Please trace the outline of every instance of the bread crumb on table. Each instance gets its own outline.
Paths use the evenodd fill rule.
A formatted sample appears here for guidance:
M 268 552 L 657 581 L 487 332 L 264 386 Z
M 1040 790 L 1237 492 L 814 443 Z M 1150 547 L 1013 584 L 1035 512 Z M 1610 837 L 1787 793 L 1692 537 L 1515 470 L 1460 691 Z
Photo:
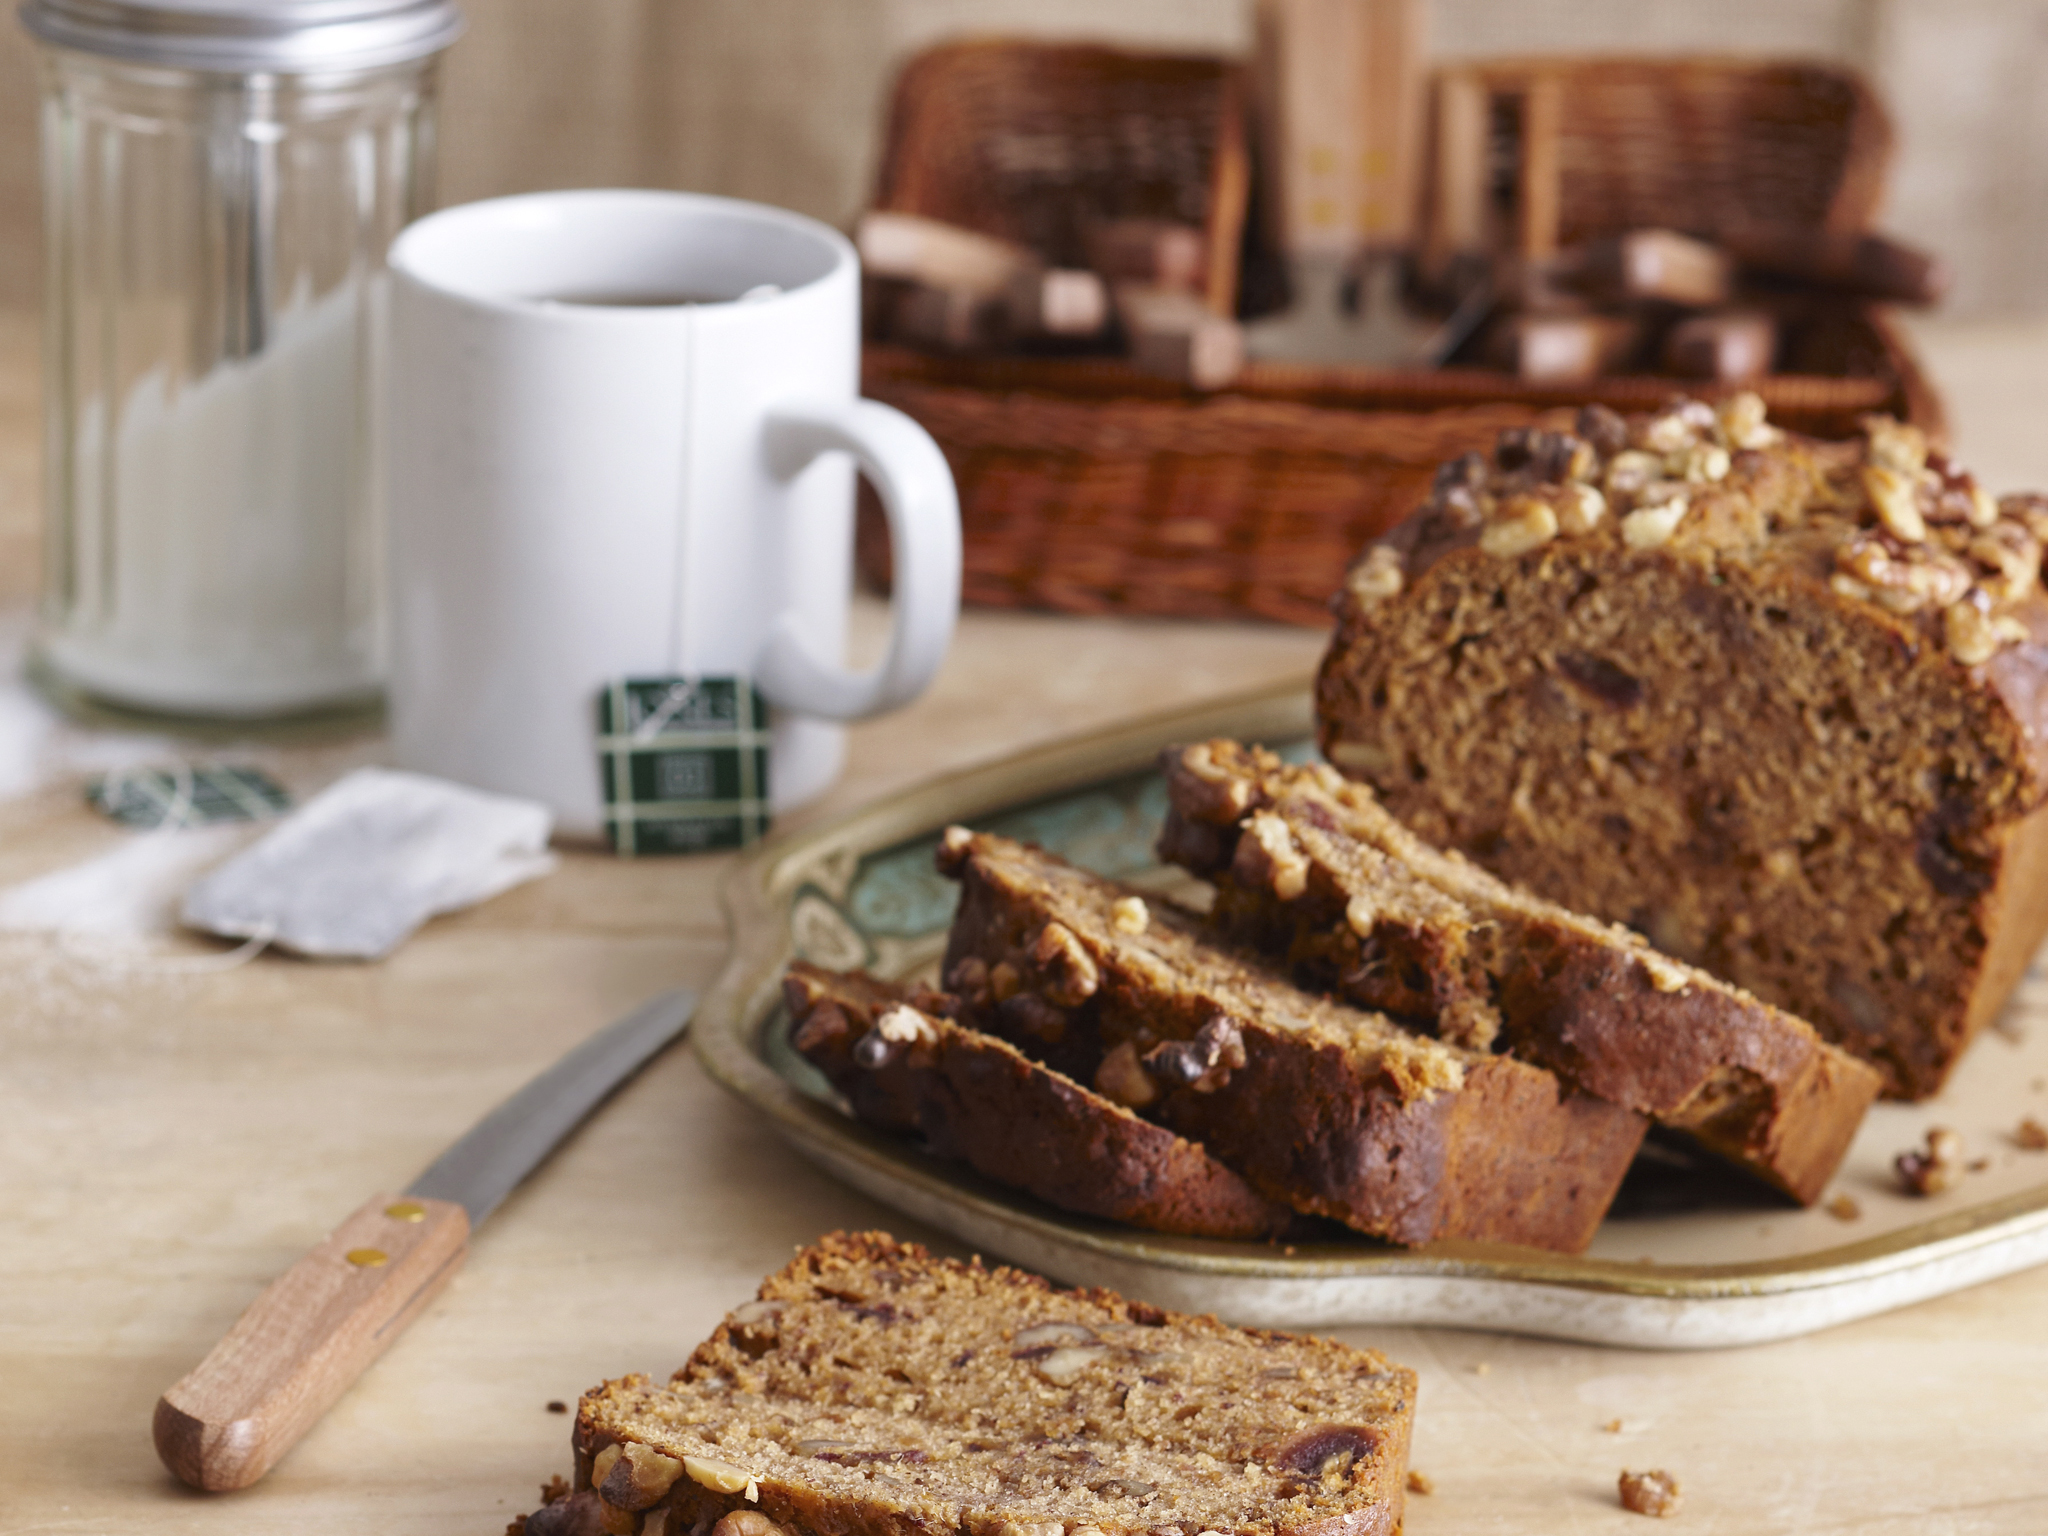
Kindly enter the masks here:
M 1411 1469 L 1407 1474 L 1406 1483 L 1409 1492 L 1426 1496 L 1434 1493 L 1435 1487 L 1433 1480 L 1423 1472 Z
M 1682 1494 L 1678 1479 L 1667 1471 L 1657 1469 L 1640 1473 L 1624 1470 L 1619 1475 L 1618 1484 L 1620 1501 L 1625 1509 L 1647 1516 L 1666 1517 L 1675 1514 L 1680 1507 Z
M 1824 1207 L 1828 1214 L 1842 1221 L 1852 1221 L 1860 1218 L 1862 1213 L 1859 1203 L 1851 1196 L 1845 1193 L 1840 1193 L 1828 1200 Z
M 1962 1136 L 1951 1128 L 1935 1127 L 1929 1130 L 1922 1148 L 1901 1153 L 1894 1161 L 1894 1167 L 1901 1184 L 1909 1194 L 1928 1196 L 1949 1190 L 1958 1182 L 1964 1169 L 1964 1146 Z
M 1471 1368 L 1474 1375 L 1485 1376 L 1489 1374 L 1491 1370 L 1490 1362 L 1482 1361 L 1474 1364 Z
M 1603 1431 L 1612 1434 L 1618 1434 L 1622 1432 L 1624 1427 L 1624 1421 L 1617 1417 L 1607 1421 L 1600 1426 Z
M 2027 1151 L 2048 1151 L 2048 1129 L 2036 1117 L 2028 1116 L 2021 1120 L 2012 1138 L 2018 1147 Z

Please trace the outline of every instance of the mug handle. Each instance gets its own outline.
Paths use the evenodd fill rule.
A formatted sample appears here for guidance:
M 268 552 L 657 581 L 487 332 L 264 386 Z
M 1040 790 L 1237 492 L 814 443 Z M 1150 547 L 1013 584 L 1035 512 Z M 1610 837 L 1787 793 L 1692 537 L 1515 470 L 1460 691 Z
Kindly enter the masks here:
M 877 491 L 888 520 L 894 564 L 893 624 L 887 651 L 874 669 L 860 673 L 818 658 L 807 645 L 792 614 L 783 614 L 756 662 L 755 679 L 771 703 L 798 713 L 850 721 L 908 704 L 931 682 L 946 654 L 957 619 L 961 583 L 962 545 L 957 494 L 948 464 L 928 432 L 902 412 L 873 400 L 787 402 L 769 412 L 764 429 L 769 470 L 779 479 L 792 479 L 824 451 L 851 453 Z

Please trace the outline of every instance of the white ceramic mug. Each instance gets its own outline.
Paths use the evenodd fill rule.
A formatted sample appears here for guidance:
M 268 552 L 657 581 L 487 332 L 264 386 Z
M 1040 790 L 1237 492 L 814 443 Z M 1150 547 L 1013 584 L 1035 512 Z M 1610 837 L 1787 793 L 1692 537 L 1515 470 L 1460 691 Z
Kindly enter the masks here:
M 927 685 L 943 659 L 958 611 L 960 538 L 955 487 L 936 444 L 901 412 L 858 397 L 859 285 L 856 252 L 836 230 L 789 212 L 734 200 L 670 192 L 568 191 L 503 198 L 449 209 L 412 224 L 393 244 L 387 402 L 393 642 L 388 710 L 399 765 L 547 803 L 567 834 L 596 835 L 604 820 L 594 718 L 600 688 L 621 676 L 736 674 L 752 678 L 772 706 L 771 803 L 784 808 L 822 791 L 841 768 L 844 722 L 904 705 Z M 844 666 L 856 459 L 888 512 L 895 567 L 893 630 L 884 660 L 864 674 Z

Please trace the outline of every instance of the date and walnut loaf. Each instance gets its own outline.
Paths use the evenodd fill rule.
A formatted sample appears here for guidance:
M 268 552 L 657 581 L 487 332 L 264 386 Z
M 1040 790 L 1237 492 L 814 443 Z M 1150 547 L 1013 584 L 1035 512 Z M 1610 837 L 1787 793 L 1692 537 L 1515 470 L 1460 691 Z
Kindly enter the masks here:
M 1220 739 L 1164 753 L 1170 807 L 1159 851 L 1216 886 L 1211 922 L 1222 932 L 1287 964 L 1297 981 L 1481 1050 L 1503 1046 L 1581 1089 L 1680 1129 L 1807 1204 L 1821 1195 L 1880 1086 L 1875 1070 L 1823 1041 L 1808 1024 L 1650 948 L 1641 938 L 1535 898 L 1454 855 L 1429 847 L 1392 817 L 1365 786 L 1342 778 L 1326 765 L 1290 766 L 1271 753 Z
M 1393 1536 L 1401 1527 L 1416 1377 L 1375 1352 L 1166 1312 L 1101 1290 L 1064 1291 L 1029 1273 L 941 1259 L 876 1232 L 825 1236 L 729 1315 L 669 1383 L 629 1375 L 583 1395 L 574 1427 L 575 1488 L 522 1522 L 527 1536 L 907 1536 L 926 1531 L 971 1536 L 1198 1536 Z
M 1289 1224 L 1294 1212 L 1264 1198 L 1200 1147 L 1025 1055 L 1009 1043 L 953 1021 L 957 1000 L 924 987 L 903 988 L 860 973 L 835 973 L 798 961 L 787 972 L 783 987 L 792 1018 L 791 1042 L 845 1096 L 860 1119 L 885 1130 L 920 1135 L 935 1154 L 964 1161 L 986 1176 L 1066 1209 L 1172 1234 L 1237 1239 L 1275 1236 Z
M 1936 1091 L 1966 1043 L 2004 1002 L 2048 927 L 2048 605 L 2040 576 L 2048 500 L 1991 497 L 1911 426 L 1871 417 L 1859 442 L 1811 442 L 1771 428 L 1753 394 L 1711 407 L 1692 401 L 1632 420 L 1589 407 L 1571 431 L 1520 430 L 1443 468 L 1428 504 L 1366 550 L 1337 598 L 1338 628 L 1317 680 L 1321 747 L 1338 769 L 1367 783 L 1410 829 L 1566 906 L 1636 928 L 1658 945 L 1802 1017 L 1885 1072 L 1888 1093 L 1916 1098 Z
M 963 885 L 942 974 L 969 1020 L 1198 1142 L 1268 1197 L 1405 1245 L 1455 1237 L 1581 1251 L 1590 1241 L 1641 1139 L 1646 1122 L 1636 1113 L 1568 1089 L 1543 1068 L 1416 1034 L 1381 1016 L 1300 991 L 1270 964 L 1213 943 L 1195 914 L 1080 870 L 1031 845 L 953 827 L 941 842 L 940 867 Z

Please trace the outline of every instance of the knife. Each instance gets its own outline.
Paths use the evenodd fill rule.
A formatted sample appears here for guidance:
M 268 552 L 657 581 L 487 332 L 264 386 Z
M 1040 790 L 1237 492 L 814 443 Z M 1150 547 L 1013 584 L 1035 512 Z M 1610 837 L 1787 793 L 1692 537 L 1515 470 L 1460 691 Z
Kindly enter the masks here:
M 354 1212 L 318 1246 L 264 1290 L 200 1364 L 165 1393 L 154 1411 L 154 1440 L 162 1463 L 182 1481 L 209 1492 L 240 1489 L 256 1482 L 306 1433 L 457 1272 L 467 1254 L 468 1235 L 601 1103 L 685 1031 L 695 1006 L 694 993 L 666 992 L 577 1046 L 484 1117 L 428 1167 L 401 1196 L 378 1195 Z

